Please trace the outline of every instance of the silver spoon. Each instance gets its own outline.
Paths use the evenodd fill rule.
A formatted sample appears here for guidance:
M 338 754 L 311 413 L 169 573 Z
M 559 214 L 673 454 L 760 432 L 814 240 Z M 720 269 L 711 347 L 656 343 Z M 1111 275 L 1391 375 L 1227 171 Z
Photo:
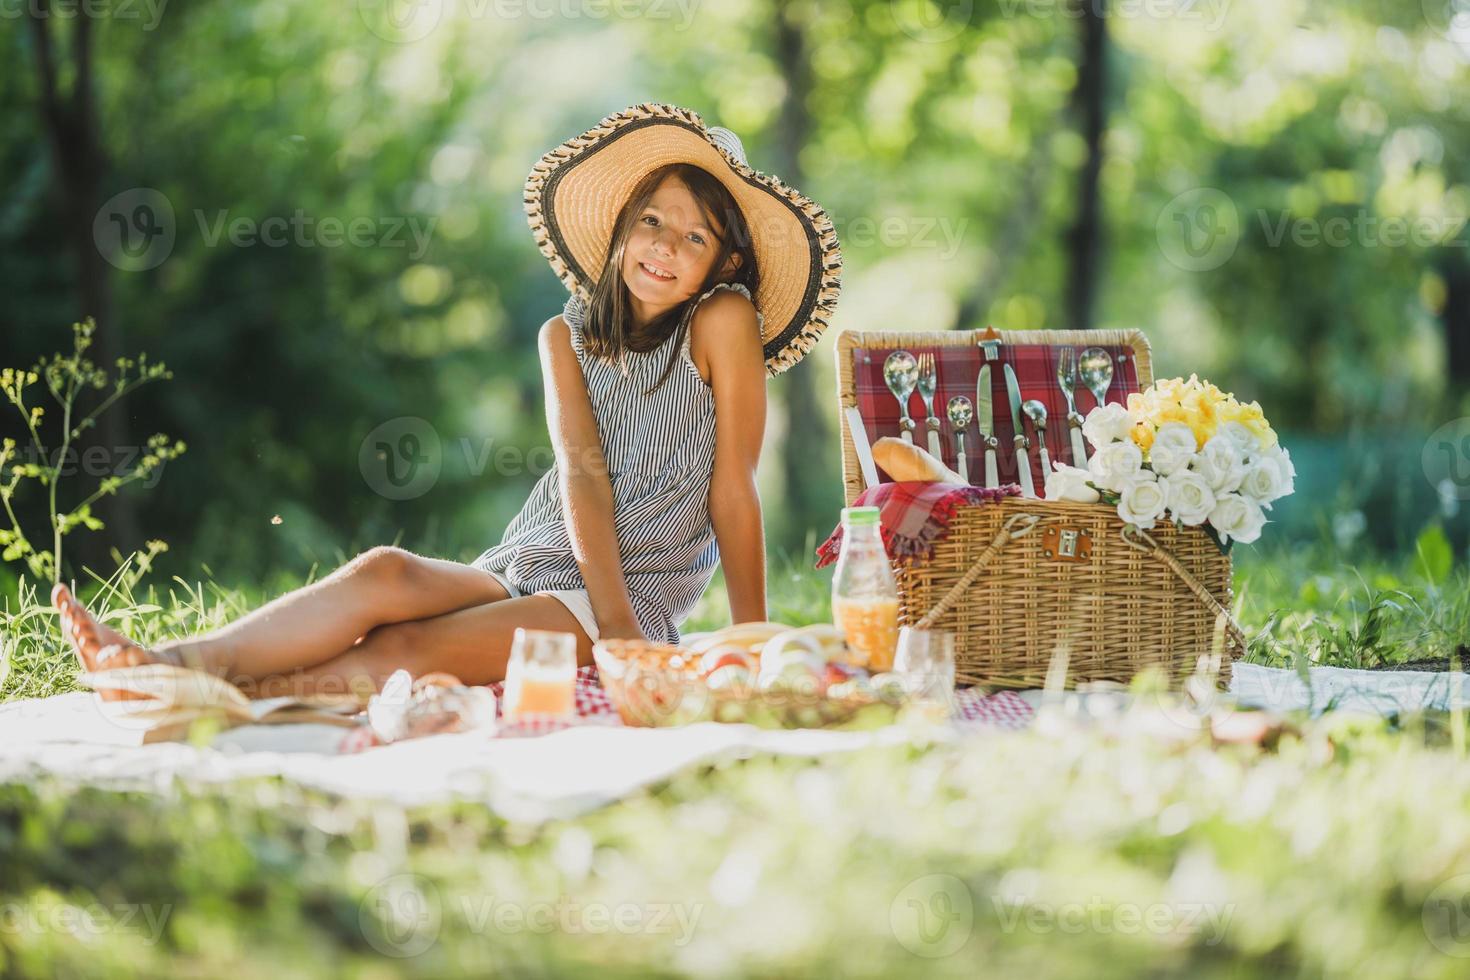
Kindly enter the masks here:
M 1022 402 L 1021 410 L 1032 423 L 1036 432 L 1036 441 L 1039 447 L 1039 456 L 1044 485 L 1045 478 L 1051 473 L 1051 466 L 1045 440 L 1045 433 L 1048 416 L 1047 410 L 1044 404 L 1038 400 L 1033 399 Z
M 885 382 L 899 403 L 901 435 L 906 442 L 913 443 L 913 431 L 917 426 L 909 414 L 908 403 L 917 386 L 918 374 L 917 361 L 913 354 L 903 350 L 898 350 L 889 355 L 884 362 L 883 371 Z
M 1114 371 L 1112 359 L 1106 351 L 1098 347 L 1090 347 L 1082 351 L 1079 362 L 1079 375 L 1084 384 L 1094 396 L 1098 407 L 1106 403 L 1106 394 L 1112 380 Z
M 947 405 L 947 416 L 954 431 L 957 448 L 957 470 L 967 483 L 969 482 L 965 449 L 965 432 L 973 420 L 974 412 L 973 405 L 970 399 L 964 396 L 955 396 L 950 399 Z

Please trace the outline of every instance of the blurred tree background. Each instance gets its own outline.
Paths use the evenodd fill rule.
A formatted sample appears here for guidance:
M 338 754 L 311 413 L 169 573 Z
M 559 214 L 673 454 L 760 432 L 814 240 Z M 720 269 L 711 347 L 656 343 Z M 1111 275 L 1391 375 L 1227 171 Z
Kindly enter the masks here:
M 1299 460 L 1298 494 L 1276 508 L 1271 538 L 1335 533 L 1341 543 L 1401 548 L 1427 520 L 1442 520 L 1463 550 L 1467 524 L 1454 488 L 1428 480 L 1420 457 L 1430 430 L 1470 411 L 1470 104 L 1470 5 L 1461 0 L 1232 3 L 1227 0 L 895 0 L 362 0 L 326 5 L 297 1 L 22 0 L 0 14 L 0 366 L 21 367 L 68 345 L 72 320 L 95 315 L 102 360 L 144 351 L 173 369 L 175 380 L 143 389 L 89 438 L 118 457 L 159 430 L 189 443 L 152 490 L 133 485 L 102 509 L 107 531 L 78 538 L 69 555 L 98 569 L 156 536 L 173 545 L 158 565 L 188 577 L 203 563 L 224 580 L 304 567 L 391 540 L 417 551 L 466 560 L 497 540 L 549 458 L 534 334 L 566 297 L 532 243 L 521 206 L 522 183 L 538 155 L 613 111 L 642 101 L 675 101 L 740 134 L 752 165 L 804 190 L 833 214 L 845 255 L 844 290 L 833 330 L 801 367 L 777 380 L 761 478 L 772 551 L 801 552 L 832 527 L 841 504 L 832 349 L 838 329 L 1143 327 L 1153 340 L 1159 375 L 1199 373 L 1264 406 Z M 374 445 L 413 430 L 436 480 L 405 497 L 368 473 Z M 41 502 L 20 500 L 20 515 L 34 527 Z

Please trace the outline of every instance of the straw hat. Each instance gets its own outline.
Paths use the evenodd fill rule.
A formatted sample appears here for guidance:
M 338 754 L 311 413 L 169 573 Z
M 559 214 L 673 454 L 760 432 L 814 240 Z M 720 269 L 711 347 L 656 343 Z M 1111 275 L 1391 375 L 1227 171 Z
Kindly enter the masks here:
M 763 342 L 768 375 L 777 375 L 799 361 L 817 341 L 833 313 L 840 288 L 841 256 L 833 223 L 821 207 L 775 177 L 752 170 L 739 140 L 730 130 L 706 126 L 695 112 L 670 105 L 647 103 L 610 115 L 593 128 L 548 152 L 535 165 L 525 185 L 525 207 L 535 242 L 567 289 L 586 294 L 603 268 L 617 215 L 637 183 L 651 171 L 672 163 L 697 165 L 721 181 L 735 198 L 750 229 L 760 277 L 755 303 L 763 315 Z

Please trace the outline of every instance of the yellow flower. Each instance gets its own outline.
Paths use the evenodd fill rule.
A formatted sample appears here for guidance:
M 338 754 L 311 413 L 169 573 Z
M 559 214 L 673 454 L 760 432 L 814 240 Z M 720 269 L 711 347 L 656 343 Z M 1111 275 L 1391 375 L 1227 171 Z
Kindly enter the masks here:
M 1133 440 L 1139 447 L 1142 452 L 1147 453 L 1154 441 L 1156 430 L 1155 426 L 1147 422 L 1140 421 L 1131 428 L 1130 433 Z

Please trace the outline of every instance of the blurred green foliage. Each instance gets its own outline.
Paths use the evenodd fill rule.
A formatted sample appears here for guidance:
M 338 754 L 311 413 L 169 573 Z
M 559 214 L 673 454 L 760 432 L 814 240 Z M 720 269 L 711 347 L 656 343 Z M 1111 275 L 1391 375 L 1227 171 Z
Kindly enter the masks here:
M 95 205 L 146 187 L 172 209 L 172 250 L 151 269 L 108 268 L 118 342 L 171 364 L 179 381 L 137 393 L 130 430 L 174 432 L 191 447 L 152 491 L 125 490 L 139 510 L 138 540 L 112 540 L 124 554 L 152 536 L 170 540 L 166 568 L 192 576 L 202 561 L 228 581 L 311 566 L 383 541 L 462 560 L 493 544 L 539 474 L 528 451 L 547 442 L 534 335 L 565 295 L 534 247 L 521 212 L 521 184 L 537 155 L 618 108 L 650 99 L 685 104 L 742 135 L 753 166 L 766 171 L 796 137 L 802 188 L 831 211 L 844 247 L 844 292 L 833 329 L 804 365 L 835 434 L 833 342 L 838 329 L 1062 328 L 1078 176 L 1088 152 L 1074 119 L 1080 26 L 1071 3 L 1025 0 L 980 4 L 749 1 L 627 4 L 419 4 L 406 22 L 373 0 L 337 7 L 279 0 L 209 1 L 100 17 L 92 24 L 98 131 L 106 162 Z M 1200 373 L 1262 404 L 1302 461 L 1298 496 L 1277 507 L 1272 534 L 1316 536 L 1345 514 L 1361 514 L 1360 545 L 1404 549 L 1436 514 L 1456 555 L 1465 554 L 1467 517 L 1421 475 L 1417 449 L 1440 422 L 1469 413 L 1467 379 L 1450 356 L 1447 303 L 1470 258 L 1467 102 L 1470 43 L 1430 5 L 1292 0 L 1274 4 L 1116 4 L 1108 17 L 1097 326 L 1146 329 L 1160 374 Z M 63 203 L 42 123 L 35 33 L 23 19 L 0 32 L 0 356 L 16 368 L 57 347 L 79 310 L 75 266 L 55 217 Z M 786 506 L 778 460 L 788 431 L 809 421 L 784 414 L 785 380 L 779 379 L 761 478 L 773 551 L 798 553 L 833 524 L 841 501 L 836 440 L 799 470 L 825 492 L 804 512 Z M 439 437 L 440 476 L 427 493 L 401 501 L 376 493 L 359 460 L 365 437 L 381 424 L 407 417 L 426 419 Z M 325 220 L 367 221 L 369 244 L 334 243 Z M 809 71 L 803 122 L 788 111 L 794 58 Z M 64 80 L 70 19 L 49 24 Z M 1425 230 L 1416 243 L 1388 244 L 1388 220 Z M 1204 188 L 1224 195 L 1217 211 L 1179 210 Z M 1332 218 L 1349 222 L 1344 245 L 1327 243 Z M 801 42 L 796 52 L 778 43 L 778 17 Z M 274 217 L 282 245 L 263 240 Z

